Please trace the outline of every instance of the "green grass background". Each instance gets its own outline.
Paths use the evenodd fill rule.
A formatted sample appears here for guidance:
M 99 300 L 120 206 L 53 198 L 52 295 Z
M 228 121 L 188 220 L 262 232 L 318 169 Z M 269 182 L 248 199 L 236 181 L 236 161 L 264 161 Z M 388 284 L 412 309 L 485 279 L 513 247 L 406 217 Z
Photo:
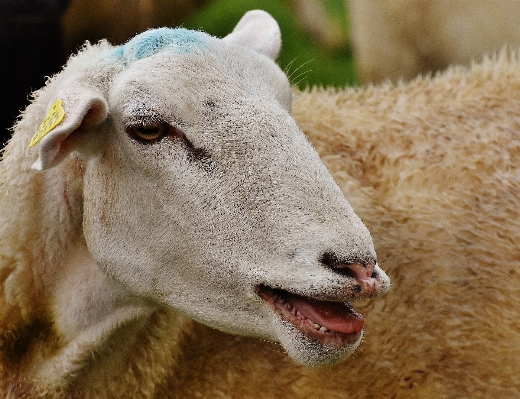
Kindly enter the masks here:
M 277 21 L 280 26 L 282 34 L 282 49 L 278 61 L 280 66 L 290 77 L 291 83 L 296 84 L 301 88 L 314 85 L 342 87 L 354 85 L 358 83 L 351 49 L 348 45 L 336 51 L 326 51 L 308 36 L 298 22 L 285 0 L 214 0 L 182 25 L 187 28 L 203 30 L 217 37 L 222 37 L 230 33 L 236 24 L 246 11 L 254 9 L 262 9 L 270 13 Z M 347 38 L 349 29 L 347 12 L 344 0 L 315 0 L 322 3 L 328 15 L 336 20 L 344 31 Z

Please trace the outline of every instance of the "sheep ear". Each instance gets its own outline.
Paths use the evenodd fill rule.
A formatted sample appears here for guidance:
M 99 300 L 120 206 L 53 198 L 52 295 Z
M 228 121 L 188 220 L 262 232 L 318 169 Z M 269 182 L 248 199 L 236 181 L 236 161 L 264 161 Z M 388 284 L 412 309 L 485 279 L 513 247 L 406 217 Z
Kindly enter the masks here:
M 277 58 L 281 48 L 281 36 L 280 29 L 277 22 L 271 15 L 264 11 L 260 10 L 249 11 L 243 16 L 234 29 L 229 35 L 223 38 L 224 42 L 238 44 L 256 52 L 260 53 L 274 60 Z
M 83 88 L 70 88 L 59 93 L 55 101 L 49 108 L 48 113 L 28 146 L 37 148 L 39 152 L 38 160 L 32 165 L 32 169 L 42 171 L 56 165 L 70 153 L 79 132 L 99 124 L 106 118 L 108 111 L 108 104 L 101 95 L 89 89 Z

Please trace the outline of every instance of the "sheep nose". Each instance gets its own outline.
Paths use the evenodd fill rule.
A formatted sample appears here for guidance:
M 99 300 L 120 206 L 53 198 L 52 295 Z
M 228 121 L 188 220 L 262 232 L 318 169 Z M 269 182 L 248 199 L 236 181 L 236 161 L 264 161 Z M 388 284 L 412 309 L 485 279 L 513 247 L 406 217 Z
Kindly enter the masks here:
M 346 274 L 358 280 L 367 280 L 374 277 L 375 262 L 371 262 L 367 264 L 364 264 L 360 262 L 353 262 L 355 263 L 345 264 L 341 263 L 333 267 L 342 274 Z
M 339 259 L 334 253 L 328 252 L 321 257 L 321 263 L 325 265 L 337 273 L 343 275 L 357 279 L 362 281 L 377 277 L 377 273 L 375 271 L 375 262 L 349 261 Z

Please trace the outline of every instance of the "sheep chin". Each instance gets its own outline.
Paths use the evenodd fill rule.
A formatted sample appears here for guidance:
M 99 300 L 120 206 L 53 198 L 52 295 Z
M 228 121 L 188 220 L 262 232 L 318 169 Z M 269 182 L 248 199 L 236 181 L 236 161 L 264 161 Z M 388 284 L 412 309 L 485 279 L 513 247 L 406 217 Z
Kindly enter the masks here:
M 363 331 L 359 334 L 359 338 L 354 342 L 342 346 L 319 341 L 309 337 L 296 328 L 290 323 L 278 317 L 275 317 L 274 326 L 278 340 L 290 358 L 299 363 L 306 366 L 316 367 L 332 365 L 341 362 L 350 356 L 357 348 L 361 342 L 363 337 Z

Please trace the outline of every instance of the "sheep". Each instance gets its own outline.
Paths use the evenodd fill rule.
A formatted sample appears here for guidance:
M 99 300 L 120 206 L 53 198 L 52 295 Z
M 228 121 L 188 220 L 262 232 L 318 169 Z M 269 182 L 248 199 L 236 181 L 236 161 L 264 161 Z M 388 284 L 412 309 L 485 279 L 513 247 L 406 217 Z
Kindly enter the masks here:
M 378 297 L 389 291 L 390 279 L 379 266 L 370 232 L 352 209 L 317 154 L 290 115 L 292 90 L 287 78 L 274 61 L 281 47 L 280 31 L 275 19 L 263 11 L 247 12 L 230 35 L 220 40 L 198 31 L 163 28 L 147 31 L 116 48 L 105 42 L 87 46 L 38 92 L 15 126 L 13 136 L 5 150 L 0 169 L 0 392 L 7 398 L 32 397 L 185 397 L 177 385 L 189 340 L 199 323 L 226 333 L 279 342 L 292 360 L 310 367 L 339 363 L 355 351 L 363 337 L 364 318 L 348 302 Z
M 454 1 L 432 0 L 401 0 L 385 1 L 363 0 L 346 0 L 351 20 L 351 34 L 356 63 L 361 80 L 365 83 L 375 83 L 388 79 L 396 82 L 400 79 L 410 80 L 419 74 L 446 69 L 449 65 L 458 64 L 468 65 L 473 60 L 479 60 L 483 55 L 498 51 L 503 45 L 520 46 L 520 33 L 518 29 L 520 10 L 520 2 L 513 0 L 464 0 Z
M 391 291 L 375 301 L 368 298 L 353 302 L 356 311 L 367 316 L 364 343 L 345 361 L 326 367 L 310 367 L 293 361 L 279 343 L 212 327 L 197 317 L 162 305 L 134 322 L 125 322 L 124 316 L 143 308 L 141 300 L 120 307 L 126 288 L 109 275 L 92 272 L 92 264 L 80 261 L 89 253 L 69 253 L 74 259 L 58 277 L 52 265 L 65 251 L 59 242 L 69 242 L 81 220 L 70 220 L 69 211 L 81 206 L 83 195 L 62 197 L 65 187 L 68 193 L 83 187 L 104 138 L 98 129 L 92 148 L 79 141 L 65 148 L 77 148 L 54 167 L 38 173 L 29 170 L 38 157 L 26 146 L 54 98 L 52 88 L 61 78 L 56 76 L 27 109 L 5 154 L 0 173 L 2 291 L 0 311 L 2 345 L 1 386 L 6 397 L 35 397 L 33 381 L 20 378 L 19 371 L 34 370 L 48 358 L 61 352 L 66 344 L 46 315 L 68 324 L 67 331 L 85 339 L 52 366 L 40 396 L 54 397 L 111 397 L 294 398 L 324 397 L 383 398 L 517 398 L 520 393 L 520 342 L 520 323 L 515 308 L 520 280 L 518 268 L 520 232 L 519 201 L 520 57 L 514 53 L 503 52 L 469 68 L 453 67 L 444 73 L 396 85 L 388 84 L 346 90 L 320 89 L 293 92 L 292 114 L 358 215 L 371 232 L 380 262 L 393 280 Z M 118 335 L 98 335 L 79 324 L 87 320 L 88 305 L 98 298 L 93 286 L 102 294 L 111 288 L 105 309 L 119 309 Z M 44 262 L 55 298 L 40 295 L 47 287 L 23 266 L 49 255 L 51 246 L 60 249 Z M 50 314 L 48 304 L 57 299 L 69 306 Z M 67 319 L 79 305 L 84 297 L 83 312 Z M 98 313 L 98 326 L 112 322 Z M 8 226 L 15 226 L 16 235 L 10 236 Z M 51 198 L 60 198 L 58 210 Z M 66 171 L 67 180 L 55 179 Z M 45 197 L 34 197 L 35 192 L 47 193 Z M 59 231 L 44 230 L 59 225 Z M 206 158 L 199 152 L 197 163 Z M 196 293 L 184 292 L 192 300 Z M 86 115 L 95 120 L 96 111 Z M 83 52 L 68 65 L 81 59 Z M 32 148 L 41 150 L 41 142 Z

